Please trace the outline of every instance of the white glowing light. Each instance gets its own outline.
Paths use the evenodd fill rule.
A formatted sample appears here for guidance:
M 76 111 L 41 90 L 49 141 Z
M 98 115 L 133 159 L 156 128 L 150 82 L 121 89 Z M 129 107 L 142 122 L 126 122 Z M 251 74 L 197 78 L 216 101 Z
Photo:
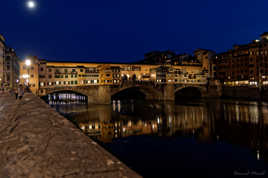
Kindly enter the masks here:
M 26 79 L 29 78 L 29 75 L 25 74 L 23 74 L 22 78 Z
M 35 1 L 30 0 L 30 1 L 27 2 L 27 4 L 28 8 L 32 9 L 36 7 L 36 5 Z
M 30 66 L 31 64 L 31 60 L 30 59 L 26 59 L 25 63 L 27 65 L 25 66 Z

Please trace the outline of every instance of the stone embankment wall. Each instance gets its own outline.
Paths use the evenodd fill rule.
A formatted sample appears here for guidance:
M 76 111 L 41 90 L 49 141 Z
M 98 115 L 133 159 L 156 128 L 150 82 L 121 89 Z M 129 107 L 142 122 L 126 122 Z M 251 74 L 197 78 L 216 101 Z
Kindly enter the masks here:
M 141 177 L 123 164 L 117 159 L 101 147 L 95 142 L 86 136 L 70 122 L 55 111 L 39 98 L 29 93 L 25 95 L 22 100 L 15 100 L 15 97 L 8 96 L 4 94 L 0 94 L 0 178 L 18 178 L 23 177 L 31 178 L 54 177 L 73 177 L 77 178 L 96 177 L 105 177 L 109 178 L 126 177 Z
M 225 98 L 231 98 L 251 100 L 257 100 L 261 99 L 261 95 L 258 88 L 240 87 L 223 87 L 222 93 L 222 97 Z

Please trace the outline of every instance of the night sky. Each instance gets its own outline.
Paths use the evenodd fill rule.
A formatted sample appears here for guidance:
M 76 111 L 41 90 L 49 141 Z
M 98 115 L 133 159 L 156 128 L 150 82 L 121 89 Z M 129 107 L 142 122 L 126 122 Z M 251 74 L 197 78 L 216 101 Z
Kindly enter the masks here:
M 0 7 L 1 7 L 0 14 L 1 18 L 0 29 L 0 33 L 4 35 L 9 46 L 14 47 L 20 57 L 24 58 L 28 55 L 33 55 L 50 60 L 90 60 L 102 62 L 106 61 L 121 62 L 129 62 L 139 60 L 143 58 L 144 53 L 154 50 L 165 50 L 169 49 L 179 53 L 192 53 L 194 49 L 199 48 L 214 49 L 217 53 L 232 48 L 232 44 L 240 44 L 247 43 L 256 38 L 262 33 L 268 30 L 267 12 L 268 0 L 179 0 L 34 0 L 38 3 L 38 7 L 34 10 L 30 10 L 25 6 L 27 0 L 1 0 Z

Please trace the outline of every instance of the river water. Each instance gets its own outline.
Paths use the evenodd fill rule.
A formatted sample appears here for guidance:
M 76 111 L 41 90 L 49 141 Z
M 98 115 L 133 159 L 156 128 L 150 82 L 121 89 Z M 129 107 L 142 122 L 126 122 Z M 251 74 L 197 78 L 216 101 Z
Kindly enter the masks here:
M 144 177 L 189 177 L 193 176 L 198 177 L 223 177 L 239 175 L 268 175 L 268 104 L 257 102 L 226 100 L 206 100 L 186 101 L 178 103 L 155 102 L 129 100 L 127 101 L 115 101 L 110 105 L 63 104 L 49 103 L 60 113 L 72 121 L 86 134 L 92 138 L 127 165 Z

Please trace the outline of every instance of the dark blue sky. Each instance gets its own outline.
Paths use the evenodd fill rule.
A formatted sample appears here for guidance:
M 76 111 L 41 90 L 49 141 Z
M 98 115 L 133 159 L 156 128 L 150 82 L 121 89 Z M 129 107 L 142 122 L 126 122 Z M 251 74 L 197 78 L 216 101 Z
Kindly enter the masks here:
M 0 28 L 0 32 L 6 37 L 8 45 L 16 49 L 19 56 L 23 58 L 28 55 L 34 55 L 51 60 L 75 60 L 93 59 L 96 61 L 104 61 L 125 62 L 138 60 L 143 58 L 144 53 L 154 50 L 164 50 L 168 49 L 173 50 L 179 53 L 187 52 L 191 52 L 196 48 L 207 48 L 220 52 L 231 48 L 233 44 L 246 43 L 256 38 L 263 32 L 268 30 L 267 14 L 268 0 L 259 0 L 255 1 L 251 0 L 35 0 L 38 4 L 38 8 L 32 11 L 25 7 L 26 0 L 1 0 L 0 7 L 1 7 L 0 14 L 1 19 Z

